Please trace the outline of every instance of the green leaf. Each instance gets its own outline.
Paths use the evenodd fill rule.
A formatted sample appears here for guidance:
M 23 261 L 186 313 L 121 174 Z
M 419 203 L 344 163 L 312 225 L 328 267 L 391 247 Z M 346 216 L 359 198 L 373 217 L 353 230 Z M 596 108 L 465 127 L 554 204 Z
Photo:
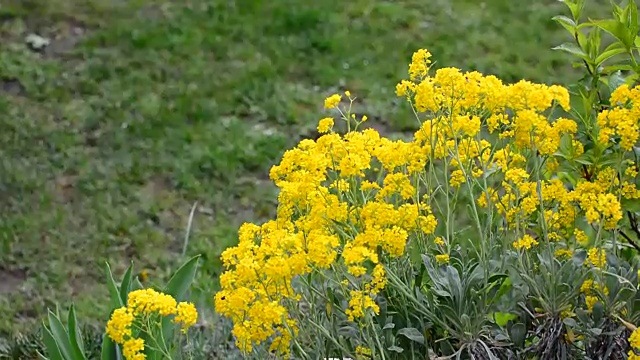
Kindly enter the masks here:
M 43 323 L 43 341 L 46 347 L 48 358 L 50 360 L 64 360 L 57 343 L 52 334 L 50 330 Z
M 599 66 L 607 60 L 616 55 L 621 54 L 626 52 L 626 49 L 617 47 L 612 49 L 606 50 L 596 57 L 595 62 L 596 66 Z
M 593 162 L 589 159 L 583 156 L 576 158 L 575 161 L 576 162 L 583 165 L 587 165 L 588 166 L 593 165 Z
M 579 47 L 574 43 L 567 42 L 560 45 L 552 48 L 552 50 L 559 50 L 564 51 L 579 57 L 584 60 L 588 62 L 591 60 L 587 54 Z
M 621 201 L 622 208 L 627 211 L 630 211 L 635 213 L 640 212 L 640 202 L 636 199 L 630 199 L 622 198 Z
M 49 359 L 38 351 L 36 349 L 36 354 L 37 354 L 39 359 L 42 360 L 51 360 Z
M 560 0 L 560 2 L 563 2 L 570 10 L 574 19 L 577 21 L 580 17 L 582 13 L 584 6 L 584 0 Z
M 117 285 L 114 279 L 108 262 L 106 262 L 106 269 L 107 283 L 112 305 L 112 310 L 122 307 L 124 303 L 122 302 Z
M 575 328 L 577 325 L 577 323 L 575 319 L 571 318 L 565 318 L 563 321 L 563 323 L 567 326 L 572 327 L 570 328 Z
M 195 276 L 200 255 L 197 255 L 189 260 L 176 271 L 169 281 L 164 290 L 164 293 L 171 295 L 178 301 L 182 301 Z
M 576 25 L 575 21 L 566 16 L 562 15 L 559 15 L 554 17 L 553 16 L 552 20 L 556 21 L 566 29 L 573 35 L 576 29 Z
M 604 314 L 604 308 L 603 304 L 599 301 L 594 304 L 592 311 L 593 320 L 597 323 L 603 318 Z
M 81 332 L 77 324 L 77 319 L 74 306 L 72 304 L 69 310 L 68 317 L 68 323 L 67 323 L 69 334 L 69 338 L 72 350 L 74 354 L 74 359 L 86 359 L 86 356 L 84 354 L 84 346 Z
M 517 319 L 517 315 L 511 314 L 512 313 L 495 312 L 493 315 L 495 322 L 498 326 L 502 327 L 506 326 L 509 321 Z
M 634 0 L 628 0 L 626 5 L 619 19 L 624 24 L 627 29 L 628 36 L 632 41 L 636 38 L 638 30 L 638 10 Z
M 348 325 L 338 328 L 337 331 L 338 335 L 349 338 L 357 338 L 359 334 L 359 331 L 353 326 Z
M 629 38 L 628 30 L 624 24 L 618 20 L 612 19 L 607 19 L 605 20 L 601 20 L 591 21 L 592 24 L 597 27 L 610 34 L 620 41 L 624 45 L 627 50 L 630 50 L 634 43 L 635 38 Z
M 612 73 L 609 77 L 608 82 L 609 90 L 612 94 L 614 90 L 615 90 L 622 85 L 626 84 L 626 80 L 619 71 L 618 72 Z
M 200 255 L 197 255 L 189 260 L 176 271 L 169 281 L 163 293 L 173 296 L 178 301 L 183 301 L 186 293 L 190 286 L 195 276 Z M 168 342 L 170 341 L 177 326 L 167 317 L 162 318 L 162 334 L 164 339 Z
M 620 64 L 618 65 L 605 66 L 602 70 L 603 73 L 608 74 L 609 74 L 616 71 L 630 71 L 634 68 L 630 65 L 624 64 Z
M 404 350 L 400 347 L 394 345 L 389 347 L 388 346 L 387 350 L 392 351 L 398 353 L 402 353 Z
M 599 28 L 595 26 L 588 34 L 588 38 L 587 47 L 586 51 L 590 59 L 595 59 L 598 55 L 600 49 L 601 41 L 601 33 Z
M 65 359 L 74 359 L 70 341 L 69 340 L 69 335 L 62 324 L 58 317 L 54 313 L 49 310 L 48 314 L 48 318 L 50 329 L 52 335 L 58 345 L 61 352 Z
M 403 328 L 398 331 L 398 335 L 402 335 L 413 341 L 417 342 L 421 344 L 424 344 L 425 340 L 423 335 L 418 329 L 414 328 Z
M 513 343 L 517 346 L 521 347 L 524 345 L 527 331 L 525 325 L 521 323 L 518 323 L 513 325 L 509 331 L 509 335 Z
M 101 351 L 101 360 L 119 360 L 122 358 L 117 354 L 116 349 L 116 344 L 106 335 L 108 334 L 104 334 L 103 339 Z
M 133 267 L 133 262 L 132 262 L 127 269 L 123 278 L 119 291 L 121 300 L 123 305 L 127 303 L 128 297 L 128 295 L 131 290 L 132 273 Z

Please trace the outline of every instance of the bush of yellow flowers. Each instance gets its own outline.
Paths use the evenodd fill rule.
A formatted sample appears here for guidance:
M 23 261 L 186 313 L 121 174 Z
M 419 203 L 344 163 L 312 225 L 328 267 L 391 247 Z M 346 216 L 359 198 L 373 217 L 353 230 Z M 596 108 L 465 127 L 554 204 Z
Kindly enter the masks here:
M 233 321 L 236 344 L 247 357 L 311 359 L 335 357 L 373 359 L 640 359 L 640 298 L 638 287 L 638 257 L 640 249 L 640 147 L 640 88 L 635 86 L 640 71 L 637 8 L 632 0 L 613 7 L 613 18 L 581 22 L 584 0 L 565 0 L 571 15 L 554 18 L 576 41 L 556 47 L 577 57 L 576 66 L 584 69 L 584 78 L 572 87 L 538 84 L 524 80 L 509 85 L 494 76 L 447 67 L 433 70 L 430 52 L 423 48 L 413 54 L 406 79 L 397 84 L 396 93 L 413 109 L 420 127 L 409 141 L 388 139 L 366 125 L 367 117 L 351 111 L 356 98 L 348 91 L 325 98 L 326 116 L 318 122 L 318 140 L 305 139 L 285 153 L 280 163 L 271 169 L 270 176 L 279 189 L 277 217 L 263 224 L 243 224 L 239 230 L 239 244 L 221 254 L 225 270 L 220 279 L 222 290 L 215 295 L 215 310 Z

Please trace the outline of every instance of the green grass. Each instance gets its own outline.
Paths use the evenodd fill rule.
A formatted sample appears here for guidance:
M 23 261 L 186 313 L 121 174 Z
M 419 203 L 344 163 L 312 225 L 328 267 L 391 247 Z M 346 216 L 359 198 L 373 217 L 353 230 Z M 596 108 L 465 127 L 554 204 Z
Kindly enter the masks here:
M 203 270 L 197 286 L 208 302 L 220 270 L 219 253 L 235 241 L 235 231 L 242 221 L 262 221 L 274 213 L 275 190 L 267 180 L 269 168 L 296 140 L 314 135 L 316 120 L 323 116 L 322 99 L 333 92 L 349 89 L 360 98 L 355 111 L 367 114 L 373 123 L 388 133 L 412 130 L 416 125 L 406 105 L 394 97 L 394 85 L 405 76 L 412 51 L 427 46 L 439 66 L 453 66 L 495 74 L 510 82 L 523 78 L 546 83 L 566 83 L 575 80 L 567 55 L 549 50 L 568 38 L 550 17 L 565 12 L 560 2 L 549 0 L 528 2 L 455 0 L 352 1 L 314 0 L 248 1 L 196 0 L 186 1 L 8 0 L 0 5 L 0 274 L 0 314 L 0 335 L 32 329 L 47 307 L 74 301 L 83 320 L 99 324 L 105 321 L 106 292 L 102 264 L 109 260 L 118 276 L 132 260 L 150 273 L 150 282 L 161 282 L 180 263 L 189 213 L 195 201 L 197 206 L 186 255 L 203 253 Z M 34 32 L 52 41 L 41 54 L 28 49 L 24 38 Z M 594 15 L 608 8 L 593 0 L 587 4 Z

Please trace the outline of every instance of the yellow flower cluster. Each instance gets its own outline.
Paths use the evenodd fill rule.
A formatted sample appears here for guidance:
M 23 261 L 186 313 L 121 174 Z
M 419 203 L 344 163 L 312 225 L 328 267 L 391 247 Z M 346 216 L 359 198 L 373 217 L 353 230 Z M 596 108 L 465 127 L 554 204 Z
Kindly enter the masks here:
M 601 300 L 601 295 L 607 296 L 609 295 L 609 291 L 607 287 L 598 283 L 591 279 L 586 279 L 583 283 L 580 288 L 580 292 L 585 295 L 585 302 L 588 312 L 592 312 L 593 308 L 597 302 Z
M 618 138 L 620 147 L 629 152 L 637 142 L 640 135 L 640 89 L 636 88 L 629 88 L 628 84 L 623 84 L 614 91 L 611 96 L 611 102 L 612 108 L 604 110 L 599 113 L 597 120 L 599 128 L 599 141 L 605 145 L 610 145 L 610 141 L 615 138 Z
M 584 216 L 590 224 L 613 230 L 622 218 L 621 197 L 640 196 L 631 179 L 638 175 L 630 165 L 626 180 L 615 183 L 618 173 L 605 169 L 579 181 L 573 189 L 568 189 L 559 177 L 533 178 L 534 165 L 552 174 L 558 166 L 557 154 L 564 139 L 571 145 L 573 157 L 581 156 L 583 145 L 572 137 L 579 129 L 573 120 L 548 116 L 555 107 L 570 110 L 569 94 L 566 88 L 521 81 L 515 84 L 505 84 L 498 78 L 452 68 L 443 68 L 430 75 L 431 53 L 420 49 L 414 55 L 408 70 L 409 78 L 396 85 L 396 95 L 406 98 L 419 113 L 428 115 L 411 141 L 389 140 L 373 129 L 353 130 L 343 135 L 333 132 L 334 118 L 320 119 L 317 129 L 322 135 L 316 140 L 305 139 L 285 153 L 280 163 L 271 169 L 270 176 L 280 190 L 276 218 L 261 225 L 243 224 L 238 231 L 239 245 L 228 249 L 221 256 L 225 271 L 220 277 L 221 289 L 214 298 L 217 311 L 233 320 L 236 343 L 242 351 L 251 351 L 256 344 L 270 343 L 271 349 L 287 356 L 292 336 L 297 334 L 299 324 L 294 320 L 293 305 L 304 297 L 292 284 L 303 276 L 345 270 L 356 279 L 356 283 L 338 280 L 348 298 L 347 316 L 352 322 L 378 311 L 376 297 L 386 286 L 385 263 L 404 254 L 409 243 L 427 238 L 441 248 L 435 259 L 438 264 L 447 264 L 450 259 L 445 245 L 452 239 L 433 236 L 438 223 L 432 212 L 426 170 L 432 165 L 446 165 L 448 180 L 441 186 L 454 193 L 464 187 L 474 189 L 485 180 L 485 189 L 477 200 L 478 205 L 503 216 L 506 229 L 515 249 L 531 249 L 543 240 L 541 233 L 537 240 L 524 232 L 532 223 L 542 222 L 546 231 L 544 240 L 575 242 L 587 247 L 587 235 L 576 228 L 576 219 Z M 324 100 L 325 109 L 336 109 L 346 122 L 354 120 L 361 125 L 348 111 L 339 108 L 342 97 L 336 93 Z M 620 136 L 634 127 L 607 120 L 600 125 L 601 138 L 611 126 L 610 136 Z M 589 252 L 589 263 L 600 268 L 606 264 L 601 252 Z M 620 91 L 611 98 L 633 102 L 636 90 Z M 557 256 L 571 257 L 571 250 L 560 249 Z M 622 112 L 628 105 L 619 105 L 616 111 Z M 629 134 L 624 143 L 635 142 Z
M 588 253 L 587 260 L 584 262 L 588 265 L 592 265 L 596 268 L 604 268 L 606 264 L 606 254 L 604 250 L 602 249 L 592 248 L 590 249 L 589 249 L 587 255 Z
M 382 138 L 373 130 L 368 129 L 361 132 L 350 132 L 343 137 L 334 133 L 325 134 L 316 141 L 304 140 L 294 149 L 286 152 L 280 164 L 271 170 L 271 177 L 280 189 L 277 219 L 261 225 L 245 224 L 239 229 L 239 246 L 225 250 L 221 257 L 227 270 L 221 277 L 222 291 L 216 294 L 216 310 L 234 320 L 234 331 L 238 347 L 249 352 L 253 345 L 272 338 L 284 347 L 287 342 L 285 328 L 296 327 L 284 306 L 285 300 L 297 301 L 299 297 L 291 287 L 291 282 L 295 277 L 336 265 L 337 255 L 341 255 L 340 263 L 353 275 L 359 278 L 367 275 L 372 279 L 363 283 L 360 290 L 351 289 L 349 317 L 354 320 L 364 316 L 367 310 L 376 312 L 378 308 L 371 297 L 384 288 L 386 282 L 384 268 L 380 263 L 379 251 L 395 258 L 403 254 L 410 234 L 418 232 L 431 235 L 438 223 L 426 204 L 417 201 L 396 206 L 397 200 L 416 198 L 414 173 L 424 167 L 425 161 L 414 145 Z M 379 182 L 374 181 L 372 163 L 379 163 L 387 174 Z M 356 195 L 350 192 L 351 185 L 363 192 Z
M 531 236 L 527 234 L 524 235 L 524 236 L 513 243 L 514 248 L 519 249 L 517 250 L 524 249 L 531 249 L 531 247 L 538 244 L 538 241 L 536 240 Z
M 632 333 L 628 339 L 631 349 L 628 354 L 628 360 L 640 360 L 640 329 L 635 329 Z
M 127 305 L 117 309 L 112 313 L 111 317 L 106 326 L 106 334 L 115 342 L 122 345 L 124 358 L 128 360 L 140 360 L 145 359 L 145 355 L 141 352 L 144 350 L 144 340 L 135 337 L 143 325 L 144 319 L 148 319 L 151 315 L 168 316 L 175 315 L 173 323 L 181 324 L 183 331 L 195 324 L 197 320 L 197 311 L 193 304 L 186 302 L 178 302 L 171 296 L 152 289 L 143 289 L 129 292 Z

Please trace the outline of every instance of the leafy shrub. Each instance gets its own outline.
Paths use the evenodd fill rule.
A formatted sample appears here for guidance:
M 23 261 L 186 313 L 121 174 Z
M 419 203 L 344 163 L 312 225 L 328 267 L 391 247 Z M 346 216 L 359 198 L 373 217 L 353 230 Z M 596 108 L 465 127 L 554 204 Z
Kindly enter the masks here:
M 639 48 L 637 10 L 632 0 L 623 6 L 614 5 L 613 18 L 580 23 L 584 1 L 565 0 L 572 17 L 555 17 L 576 41 L 556 47 L 575 55 L 586 74 L 580 83 L 568 88 L 525 81 L 508 84 L 493 76 L 451 68 L 431 69 L 431 54 L 423 49 L 415 53 L 409 66 L 409 79 L 399 82 L 395 92 L 413 108 L 420 127 L 411 141 L 391 140 L 364 126 L 368 118 L 351 112 L 355 98 L 348 92 L 327 97 L 324 106 L 338 115 L 318 122 L 319 139 L 303 141 L 287 152 L 269 174 L 279 189 L 277 218 L 262 225 L 244 224 L 239 231 L 239 245 L 222 253 L 225 271 L 220 278 L 222 289 L 214 298 L 217 311 L 231 319 L 237 346 L 247 355 L 305 358 L 342 357 L 384 359 L 432 358 L 487 359 L 640 359 L 640 333 L 634 325 L 640 318 L 637 259 L 640 239 L 639 139 L 640 127 L 640 88 L 634 87 L 640 71 L 636 56 Z M 604 48 L 602 32 L 612 35 Z

